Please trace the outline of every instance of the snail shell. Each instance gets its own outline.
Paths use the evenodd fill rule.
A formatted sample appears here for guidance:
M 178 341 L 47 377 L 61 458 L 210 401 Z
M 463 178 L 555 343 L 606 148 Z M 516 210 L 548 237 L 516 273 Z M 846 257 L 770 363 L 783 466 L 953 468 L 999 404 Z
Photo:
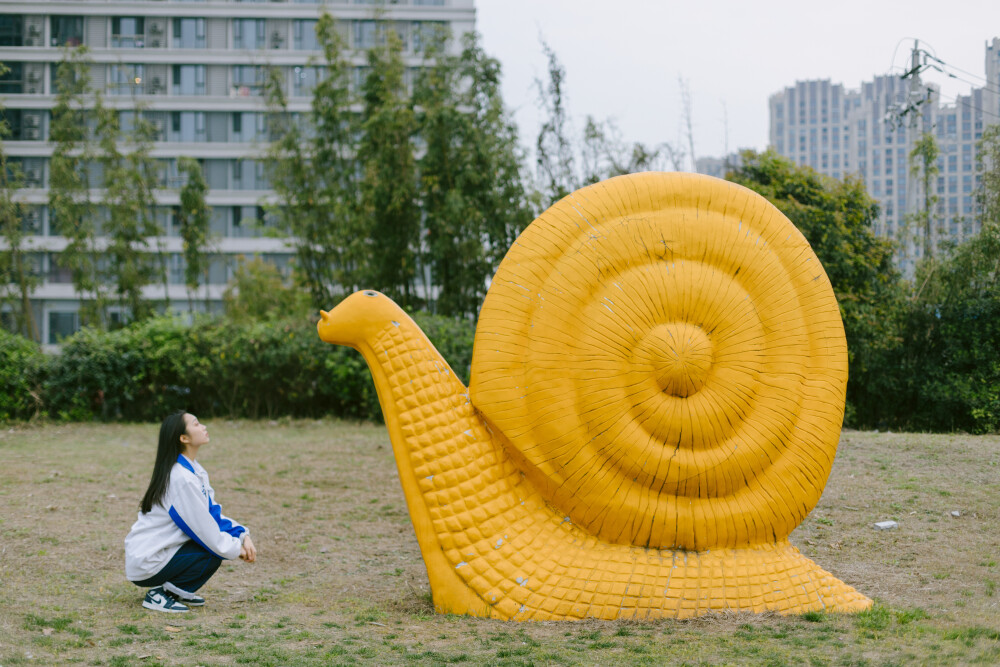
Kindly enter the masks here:
M 699 551 L 773 542 L 787 537 L 818 502 L 832 465 L 842 423 L 847 376 L 847 348 L 837 303 L 825 272 L 802 234 L 769 202 L 746 188 L 705 176 L 649 173 L 619 177 L 579 190 L 555 204 L 524 231 L 501 264 L 482 307 L 473 356 L 470 398 L 543 497 L 577 524 L 607 542 Z

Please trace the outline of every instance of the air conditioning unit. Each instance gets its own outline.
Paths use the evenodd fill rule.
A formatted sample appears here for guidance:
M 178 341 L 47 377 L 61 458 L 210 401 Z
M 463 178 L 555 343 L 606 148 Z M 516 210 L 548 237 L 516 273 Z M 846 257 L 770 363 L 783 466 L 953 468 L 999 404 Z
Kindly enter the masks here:
M 24 136 L 26 140 L 39 140 L 41 137 L 41 133 L 39 128 L 26 128 L 24 132 Z
M 40 115 L 36 114 L 26 114 L 23 119 L 24 125 L 30 128 L 35 128 L 40 127 L 41 123 L 41 119 Z

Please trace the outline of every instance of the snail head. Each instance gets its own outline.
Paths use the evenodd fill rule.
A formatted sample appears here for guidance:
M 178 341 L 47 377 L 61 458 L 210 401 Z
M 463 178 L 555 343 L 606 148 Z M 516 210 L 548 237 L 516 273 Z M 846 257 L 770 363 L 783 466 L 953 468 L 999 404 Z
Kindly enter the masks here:
M 390 299 L 383 294 L 373 290 L 364 290 L 353 293 L 328 312 L 320 310 L 321 317 L 317 325 L 319 336 L 324 341 L 332 344 L 352 346 L 356 348 L 365 341 L 370 339 L 392 321 L 399 321 L 404 316 L 402 310 Z

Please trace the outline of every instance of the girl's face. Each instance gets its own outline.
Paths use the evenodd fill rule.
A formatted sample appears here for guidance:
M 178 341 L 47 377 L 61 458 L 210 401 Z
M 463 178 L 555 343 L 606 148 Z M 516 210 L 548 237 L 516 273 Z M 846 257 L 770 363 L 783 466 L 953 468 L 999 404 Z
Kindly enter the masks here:
M 186 434 L 182 440 L 188 448 L 196 448 L 209 442 L 209 438 L 206 426 L 200 423 L 197 417 L 189 413 L 184 415 L 184 419 L 186 427 Z

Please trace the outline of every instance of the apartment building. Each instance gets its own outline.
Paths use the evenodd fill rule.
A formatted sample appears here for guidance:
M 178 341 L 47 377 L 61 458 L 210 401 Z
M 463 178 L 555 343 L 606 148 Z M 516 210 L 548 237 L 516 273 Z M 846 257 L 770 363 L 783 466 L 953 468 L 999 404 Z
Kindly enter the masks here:
M 911 171 L 909 156 L 917 140 L 927 131 L 935 136 L 940 152 L 932 195 L 937 195 L 938 238 L 959 242 L 979 231 L 975 211 L 975 192 L 980 180 L 976 169 L 977 143 L 987 125 L 1000 122 L 1000 39 L 993 39 L 985 48 L 986 83 L 952 99 L 942 99 L 937 86 L 913 85 L 913 80 L 896 75 L 877 76 L 853 90 L 827 80 L 802 81 L 770 96 L 770 144 L 779 154 L 837 179 L 853 173 L 864 179 L 869 194 L 880 203 L 881 213 L 875 232 L 899 242 L 898 265 L 909 275 L 923 252 L 922 231 L 910 216 L 923 208 L 920 179 Z
M 402 39 L 411 78 L 423 40 L 444 25 L 458 40 L 475 27 L 473 0 L 325 0 L 272 0 L 266 1 L 216 0 L 36 0 L 30 3 L 0 0 L 0 60 L 9 70 L 0 80 L 0 97 L 12 134 L 4 144 L 10 159 L 21 164 L 26 187 L 18 196 L 30 205 L 24 222 L 34 266 L 42 281 L 31 299 L 42 342 L 52 345 L 79 328 L 79 303 L 68 272 L 58 261 L 67 241 L 55 233 L 47 208 L 48 162 L 53 150 L 48 133 L 57 67 L 68 47 L 88 46 L 93 86 L 103 92 L 106 105 L 122 110 L 124 127 L 137 101 L 143 104 L 158 133 L 152 155 L 163 164 L 156 216 L 164 235 L 148 241 L 151 248 L 163 250 L 168 259 L 168 285 L 149 285 L 144 296 L 161 302 L 168 298 L 176 310 L 188 310 L 183 257 L 173 209 L 179 204 L 177 159 L 186 155 L 200 160 L 209 188 L 206 200 L 211 209 L 211 263 L 207 283 L 199 293 L 199 308 L 218 309 L 226 285 L 241 257 L 258 256 L 286 270 L 293 253 L 288 242 L 269 232 L 264 204 L 274 199 L 261 156 L 268 142 L 264 79 L 267 66 L 283 69 L 290 111 L 308 112 L 312 89 L 321 73 L 315 27 L 322 10 L 335 16 L 355 68 L 355 85 L 364 77 L 365 51 L 376 44 L 376 18 L 390 22 Z M 99 203 L 102 192 L 92 191 L 91 200 Z

